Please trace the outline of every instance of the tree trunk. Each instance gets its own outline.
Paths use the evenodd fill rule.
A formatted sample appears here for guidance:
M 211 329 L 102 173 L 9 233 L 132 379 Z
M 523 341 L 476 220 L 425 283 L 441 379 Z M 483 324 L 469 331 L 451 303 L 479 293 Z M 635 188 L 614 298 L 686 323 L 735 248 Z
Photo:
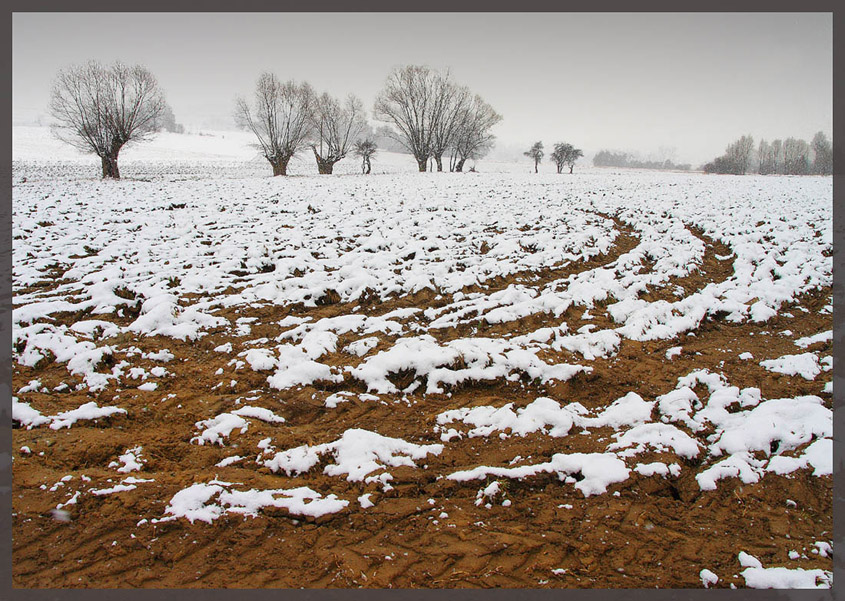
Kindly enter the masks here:
M 287 168 L 290 158 L 290 157 L 280 159 L 270 160 L 273 170 L 273 176 L 287 176 Z
M 570 165 L 569 168 L 569 173 L 571 174 L 573 173 L 574 165 Z
M 118 157 L 116 153 L 114 155 L 101 156 L 102 166 L 102 178 L 107 178 L 120 179 L 120 175 L 117 161 Z
M 538 161 L 535 160 L 535 174 L 538 173 Z
M 557 167 L 557 172 L 559 175 L 562 171 L 562 164 L 558 164 Z
M 332 174 L 333 170 L 333 166 L 336 161 L 332 161 L 331 159 L 326 159 L 321 156 L 317 151 L 316 147 L 312 147 L 317 165 L 319 174 Z
M 428 157 L 422 157 L 424 158 L 417 157 L 418 166 L 419 168 L 419 172 L 425 172 L 427 171 L 427 167 Z
M 366 161 L 366 169 L 365 174 L 370 174 L 371 172 L 371 162 L 369 158 L 367 158 Z
M 456 163 L 455 170 L 457 172 L 462 172 L 464 164 L 466 159 L 461 159 Z
M 438 172 L 442 172 L 443 171 L 442 160 L 442 155 L 435 155 L 435 157 L 434 158 L 437 166 L 437 170 Z
M 328 160 L 321 159 L 317 159 L 318 173 L 321 174 L 333 174 L 333 167 L 334 163 Z

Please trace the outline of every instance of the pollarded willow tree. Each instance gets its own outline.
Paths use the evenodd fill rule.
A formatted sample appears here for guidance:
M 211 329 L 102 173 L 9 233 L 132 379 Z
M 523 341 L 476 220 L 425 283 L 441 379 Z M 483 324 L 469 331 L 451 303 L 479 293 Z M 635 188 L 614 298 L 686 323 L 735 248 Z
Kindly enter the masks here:
M 393 137 L 415 156 L 420 171 L 427 171 L 428 158 L 433 158 L 439 171 L 443 171 L 443 156 L 451 149 L 454 153 L 459 146 L 459 153 L 463 160 L 483 154 L 486 145 L 492 145 L 492 138 L 488 129 L 502 119 L 466 87 L 456 83 L 449 72 L 441 73 L 426 66 L 410 65 L 396 68 L 390 73 L 384 88 L 375 100 L 374 113 L 376 119 L 393 124 L 397 131 Z M 485 117 L 479 118 L 478 114 L 483 105 L 489 109 Z
M 434 111 L 436 87 L 439 76 L 435 71 L 426 66 L 410 65 L 394 69 L 389 75 L 384 88 L 377 97 L 374 106 L 374 115 L 376 119 L 391 123 L 398 129 L 396 139 L 415 157 L 420 172 L 426 171 L 428 159 L 431 153 Z
M 366 127 L 366 119 L 362 102 L 355 96 L 349 95 L 343 104 L 325 92 L 316 99 L 312 113 L 313 139 L 311 145 L 320 174 L 331 174 L 336 163 L 345 158 Z
M 432 108 L 432 117 L 431 122 L 432 132 L 430 150 L 430 155 L 435 161 L 438 173 L 443 171 L 442 157 L 449 147 L 453 145 L 465 114 L 468 110 L 472 95 L 467 87 L 456 84 L 451 78 L 451 74 L 447 70 L 446 74 L 439 74 L 435 81 Z
M 461 116 L 460 122 L 451 145 L 450 170 L 461 172 L 466 161 L 479 159 L 486 155 L 494 145 L 495 137 L 491 131 L 492 127 L 502 120 L 501 116 L 476 93 L 467 105 Z
M 272 167 L 274 176 L 287 175 L 288 162 L 296 153 L 308 146 L 308 140 L 313 130 L 313 114 L 315 102 L 315 94 L 307 83 L 299 84 L 293 81 L 281 82 L 273 73 L 265 72 L 259 77 L 254 96 L 253 108 L 242 98 L 237 99 L 234 117 L 238 124 L 249 129 L 258 138 L 258 146 Z
M 67 67 L 57 74 L 52 90 L 50 106 L 51 113 L 57 122 L 53 129 L 57 137 L 84 152 L 94 153 L 102 159 L 102 178 L 119 179 L 118 157 L 121 150 L 128 144 L 144 140 L 159 129 L 160 121 L 167 106 L 164 96 L 154 76 L 143 65 L 127 66 L 119 62 L 106 66 L 93 60 L 84 65 Z

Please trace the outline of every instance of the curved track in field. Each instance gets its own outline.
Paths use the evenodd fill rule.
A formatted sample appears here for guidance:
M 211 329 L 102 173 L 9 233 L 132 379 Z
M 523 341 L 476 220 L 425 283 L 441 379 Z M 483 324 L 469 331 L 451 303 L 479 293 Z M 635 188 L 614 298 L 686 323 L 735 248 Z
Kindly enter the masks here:
M 798 352 L 794 340 L 830 328 L 830 316 L 817 311 L 831 299 L 829 287 L 804 296 L 765 324 L 731 323 L 719 318 L 706 318 L 690 337 L 645 342 L 624 339 L 614 354 L 589 360 L 565 351 L 540 353 L 548 363 L 569 361 L 593 368 L 566 381 L 541 383 L 524 374 L 514 379 L 471 380 L 449 388 L 449 394 L 379 394 L 367 398 L 365 385 L 345 372 L 342 380 L 277 391 L 267 384 L 267 371 L 233 370 L 232 359 L 264 337 L 266 346 L 292 327 L 278 325 L 286 317 L 325 319 L 363 312 L 375 316 L 406 308 L 426 309 L 449 306 L 454 296 L 429 292 L 349 303 L 331 302 L 316 307 L 260 305 L 228 307 L 215 313 L 233 323 L 247 317 L 248 331 L 221 326 L 195 342 L 127 334 L 96 341 L 116 348 L 104 370 L 131 355 L 134 368 L 164 367 L 170 375 L 152 392 L 112 383 L 100 392 L 52 390 L 69 377 L 66 365 L 47 361 L 31 367 L 14 364 L 15 390 L 36 379 L 43 390 L 16 394 L 47 416 L 95 399 L 100 406 L 117 405 L 129 412 L 55 431 L 45 426 L 14 431 L 13 580 L 15 587 L 352 587 L 395 588 L 512 587 L 698 587 L 704 566 L 720 575 L 720 586 L 744 585 L 735 555 L 742 549 L 769 565 L 830 569 L 830 562 L 810 553 L 816 541 L 831 539 L 831 477 L 812 477 L 806 469 L 784 477 L 770 472 L 755 484 L 725 478 L 715 491 L 702 491 L 694 478 L 709 464 L 703 455 L 691 459 L 670 451 L 647 450 L 636 459 L 680 464 L 680 476 L 644 476 L 634 472 L 603 494 L 587 497 L 553 473 L 502 481 L 502 491 L 476 504 L 482 489 L 496 478 L 461 483 L 444 476 L 481 465 L 504 466 L 542 463 L 557 453 L 605 453 L 615 429 L 601 426 L 557 438 L 538 431 L 527 435 L 464 437 L 446 442 L 442 453 L 416 461 L 416 467 L 390 467 L 392 490 L 321 473 L 328 460 L 300 476 L 286 476 L 256 462 L 260 441 L 270 438 L 276 450 L 335 441 L 352 427 L 423 444 L 438 444 L 437 416 L 447 410 L 486 405 L 525 407 L 539 397 L 580 404 L 595 414 L 632 391 L 650 403 L 675 388 L 679 378 L 699 369 L 722 373 L 731 386 L 759 388 L 764 399 L 819 394 L 829 408 L 832 398 L 821 382 L 764 371 L 758 361 Z M 255 518 L 228 513 L 209 523 L 181 519 L 159 522 L 174 494 L 193 484 L 218 480 L 241 490 L 303 487 L 351 501 L 343 511 L 316 519 L 290 515 L 281 509 L 262 509 Z M 468 323 L 434 332 L 420 312 L 395 319 L 408 331 L 432 333 L 440 344 L 467 336 L 504 338 L 566 323 L 572 332 L 591 323 L 602 329 L 616 326 L 599 303 L 586 320 L 584 306 L 574 305 L 557 318 L 542 312 L 502 324 Z M 538 290 L 584 271 L 608 267 L 640 243 L 636 232 L 621 221 L 614 218 L 617 236 L 610 250 L 591 259 L 494 279 L 464 292 L 489 295 L 517 285 Z M 731 248 L 688 226 L 688 231 L 706 246 L 698 269 L 642 293 L 644 301 L 670 301 L 732 277 Z M 242 403 L 269 409 L 286 418 L 282 425 L 252 419 L 246 431 L 233 430 L 225 445 L 193 445 L 198 423 L 230 410 Z M 133 489 L 103 496 L 90 491 L 115 486 L 127 477 L 108 465 L 133 446 L 143 447 L 144 470 L 127 474 L 144 480 Z M 360 365 L 363 360 L 339 349 L 320 360 L 339 369 Z M 66 521 L 55 520 L 51 511 L 75 492 L 81 491 L 74 503 L 65 505 Z M 69 325 L 92 316 L 87 314 L 57 313 L 52 322 Z M 176 358 L 163 364 L 142 355 L 167 348 Z M 379 332 L 376 351 L 388 349 L 400 335 Z M 350 392 L 346 401 L 327 408 L 325 399 L 341 391 Z M 338 335 L 337 350 L 361 337 L 354 332 Z M 822 358 L 831 355 L 830 341 L 809 347 Z M 414 382 L 414 374 L 392 374 L 402 387 Z M 124 327 L 133 321 L 130 315 L 104 318 Z M 685 430 L 704 446 L 709 432 Z M 245 458 L 222 468 L 218 462 L 237 453 Z M 367 491 L 374 506 L 363 509 L 357 498 Z M 228 341 L 234 345 L 231 354 L 214 350 Z M 792 548 L 805 556 L 795 560 L 785 555 Z M 741 352 L 752 352 L 755 362 L 737 358 Z M 665 355 L 671 347 L 682 347 L 673 359 Z M 50 291 L 49 283 L 23 291 Z M 706 386 L 694 388 L 706 400 Z M 660 422 L 656 407 L 650 419 Z

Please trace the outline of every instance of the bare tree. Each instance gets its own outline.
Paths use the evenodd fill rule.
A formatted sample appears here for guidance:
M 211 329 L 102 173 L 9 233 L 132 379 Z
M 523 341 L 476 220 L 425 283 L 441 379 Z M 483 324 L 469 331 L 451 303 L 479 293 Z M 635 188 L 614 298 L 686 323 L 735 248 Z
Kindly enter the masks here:
M 242 97 L 236 100 L 235 119 L 238 124 L 251 130 L 258 140 L 258 145 L 273 168 L 273 176 L 286 175 L 289 161 L 298 152 L 306 147 L 313 125 L 314 92 L 307 83 L 298 84 L 292 80 L 282 84 L 274 74 L 266 72 L 259 77 L 255 93 L 253 109 Z
M 426 171 L 428 159 L 431 155 L 433 130 L 432 122 L 435 111 L 438 74 L 427 66 L 410 65 L 396 68 L 389 74 L 384 88 L 377 96 L 374 107 L 374 115 L 376 119 L 393 124 L 398 131 L 396 138 L 415 157 L 420 172 Z
M 734 167 L 734 174 L 746 174 L 749 168 L 752 154 L 754 149 L 753 138 L 749 135 L 742 137 L 727 147 L 726 152 L 726 157 Z
M 96 154 L 102 160 L 102 177 L 119 179 L 118 154 L 125 145 L 143 140 L 159 129 L 161 117 L 166 106 L 166 102 L 154 76 L 145 68 L 139 65 L 130 67 L 118 62 L 105 66 L 95 61 L 79 66 L 73 66 L 59 71 L 53 85 L 50 106 L 51 113 L 58 123 L 53 130 L 56 136 L 82 151 Z
M 810 163 L 809 159 L 810 151 L 810 146 L 805 140 L 792 138 L 790 137 L 783 141 L 783 153 L 784 173 L 792 175 L 805 175 L 809 173 L 809 169 Z
M 476 93 L 463 112 L 452 146 L 452 156 L 450 160 L 450 170 L 461 172 L 466 160 L 476 160 L 484 156 L 493 146 L 495 137 L 490 130 L 503 118 Z
M 176 121 L 172 108 L 166 104 L 160 119 L 160 128 L 164 131 L 171 133 L 184 133 L 184 126 Z
M 561 173 L 563 166 L 568 166 L 570 174 L 573 173 L 574 165 L 578 158 L 583 157 L 583 152 L 579 149 L 574 148 L 570 143 L 557 143 L 551 156 L 557 168 L 557 173 Z
M 320 174 L 331 174 L 335 163 L 343 159 L 347 154 L 364 129 L 366 123 L 362 101 L 350 94 L 343 105 L 336 99 L 325 92 L 316 99 L 313 114 L 313 134 L 316 141 L 311 144 Z
M 432 120 L 431 155 L 435 161 L 438 173 L 443 171 L 442 156 L 453 145 L 469 110 L 472 98 L 472 94 L 467 87 L 458 85 L 452 81 L 448 72 L 444 75 L 440 75 L 435 81 L 434 102 L 432 106 Z
M 784 174 L 783 145 L 783 141 L 779 139 L 775 139 L 771 145 L 771 151 L 773 169 L 772 173 L 780 174 Z
M 815 174 L 828 175 L 832 174 L 833 161 L 832 150 L 832 145 L 823 132 L 820 131 L 815 134 L 811 144 L 815 155 L 813 165 L 813 170 Z
M 371 159 L 375 154 L 378 148 L 372 140 L 366 139 L 361 141 L 356 142 L 354 146 L 354 154 L 362 159 L 362 174 L 371 174 Z
M 773 146 L 767 141 L 764 139 L 760 141 L 758 149 L 758 160 L 759 164 L 758 171 L 760 175 L 768 175 L 776 172 L 776 158 Z
M 542 141 L 537 141 L 528 151 L 524 152 L 524 155 L 529 157 L 534 160 L 535 173 L 538 173 L 538 166 L 544 156 L 543 145 Z

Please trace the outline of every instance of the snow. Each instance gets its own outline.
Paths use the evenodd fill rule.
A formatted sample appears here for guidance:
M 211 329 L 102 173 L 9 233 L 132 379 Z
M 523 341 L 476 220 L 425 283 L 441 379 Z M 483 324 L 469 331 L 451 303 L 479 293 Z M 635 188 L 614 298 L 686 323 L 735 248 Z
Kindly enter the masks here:
M 53 362 L 67 372 L 57 388 L 94 396 L 110 387 L 154 391 L 171 372 L 148 363 L 182 361 L 166 348 L 150 353 L 118 344 L 127 333 L 160 345 L 169 338 L 206 345 L 217 353 L 219 397 L 227 403 L 241 368 L 240 382 L 264 382 L 275 398 L 297 387 L 321 386 L 312 398 L 333 410 L 348 402 L 416 402 L 437 394 L 429 423 L 442 444 L 424 444 L 354 427 L 328 440 L 277 451 L 272 440 L 289 440 L 284 405 L 233 405 L 196 417 L 193 444 L 226 446 L 234 433 L 259 431 L 258 456 L 240 439 L 239 453 L 216 462 L 218 468 L 249 461 L 293 479 L 323 465 L 323 474 L 389 490 L 393 466 L 428 469 L 423 462 L 461 438 L 549 436 L 559 438 L 603 428 L 604 447 L 593 453 L 560 453 L 532 459 L 502 457 L 500 465 L 455 466 L 437 475 L 481 487 L 482 504 L 501 498 L 507 480 L 552 473 L 587 496 L 602 494 L 631 475 L 675 479 L 690 470 L 705 492 L 729 477 L 752 483 L 772 473 L 788 476 L 801 469 L 821 478 L 833 474 L 832 412 L 818 396 L 765 398 L 759 388 L 733 386 L 726 374 L 696 368 L 650 397 L 623 390 L 613 402 L 589 409 L 549 389 L 529 402 L 506 398 L 461 406 L 446 395 L 469 383 L 553 384 L 592 372 L 594 361 L 613 360 L 627 341 L 652 341 L 674 368 L 695 358 L 680 345 L 708 318 L 758 325 L 805 310 L 803 294 L 832 285 L 832 181 L 828 178 L 727 178 L 661 173 L 643 174 L 585 170 L 563 186 L 559 177 L 518 173 L 493 163 L 484 175 L 416 174 L 407 157 L 384 155 L 383 173 L 363 178 L 348 160 L 338 165 L 345 177 L 272 179 L 242 133 L 189 136 L 164 135 L 125 154 L 124 181 L 100 182 L 95 163 L 33 128 L 13 128 L 13 361 L 26 368 Z M 258 490 L 212 480 L 174 493 L 163 518 L 210 522 L 225 514 L 257 515 L 265 506 L 314 517 L 339 512 L 351 502 L 303 488 Z M 12 402 L 13 419 L 25 428 L 62 428 L 127 411 L 90 402 L 47 416 L 42 380 L 26 378 Z M 772 372 L 811 380 L 834 367 L 826 349 L 834 334 L 830 328 L 794 340 L 799 353 L 766 359 L 765 350 L 725 349 Z M 698 231 L 728 246 L 732 268 L 724 278 L 687 293 L 671 282 L 701 270 L 706 250 Z M 825 583 L 823 573 L 769 568 L 742 556 L 748 586 Z M 419 292 L 439 300 L 378 315 L 368 304 Z M 129 474 L 145 468 L 141 446 L 130 441 L 110 467 Z M 613 262 L 582 270 L 579 265 L 613 249 L 623 232 L 637 240 Z M 343 310 L 322 318 L 288 315 L 291 306 L 314 307 L 337 297 Z M 279 321 L 224 317 L 246 307 L 273 309 Z M 515 320 L 543 323 L 516 336 L 479 334 L 478 330 L 508 330 Z M 56 265 L 66 271 L 61 286 L 44 289 Z M 668 286 L 670 300 L 648 301 L 646 291 Z M 130 491 L 138 482 L 128 480 L 92 494 Z M 371 492 L 348 497 L 362 509 L 373 506 Z M 554 267 L 572 275 L 538 279 L 538 271 Z M 251 333 L 271 324 L 283 331 L 258 339 Z M 69 326 L 53 318 L 60 313 L 85 316 Z M 313 166 L 303 159 L 291 165 L 295 173 L 308 174 Z M 720 582 L 712 571 L 698 573 L 704 587 Z M 817 382 L 822 395 L 832 393 L 832 382 Z
M 833 340 L 833 330 L 828 330 L 814 335 L 800 338 L 794 341 L 797 347 L 806 348 L 814 344 L 831 341 Z
M 705 568 L 700 571 L 699 576 L 704 587 L 707 588 L 718 583 L 719 577 L 713 572 Z
M 543 431 L 553 437 L 566 436 L 573 424 L 576 413 L 569 407 L 562 408 L 557 401 L 547 398 L 539 398 L 523 408 L 512 410 L 513 404 L 509 403 L 498 409 L 490 406 L 483 406 L 446 411 L 437 416 L 437 423 L 443 425 L 456 421 L 475 426 L 466 434 L 470 437 L 487 436 L 494 432 L 509 429 L 512 434 L 522 436 L 538 431 Z
M 347 481 L 369 481 L 366 476 L 389 467 L 407 466 L 416 467 L 415 460 L 423 459 L 430 454 L 439 455 L 444 449 L 442 444 L 420 445 L 358 428 L 353 428 L 345 431 L 342 437 L 334 442 L 317 445 L 305 445 L 277 453 L 263 464 L 275 472 L 283 471 L 289 475 L 307 472 L 318 463 L 322 455 L 329 454 L 333 456 L 335 463 L 326 465 L 323 471 L 328 476 L 346 476 Z M 385 472 L 380 477 L 383 483 L 390 478 L 389 473 Z
M 115 407 L 99 407 L 96 402 L 90 401 L 73 410 L 62 412 L 49 418 L 50 422 L 50 428 L 57 430 L 63 428 L 69 428 L 79 420 L 95 420 L 117 414 L 127 414 L 126 410 Z
M 807 380 L 813 380 L 821 371 L 818 358 L 815 354 L 809 353 L 794 355 L 785 355 L 776 359 L 761 361 L 760 365 L 770 371 L 793 376 L 797 374 Z
M 549 462 L 512 468 L 503 468 L 488 466 L 480 466 L 474 469 L 455 472 L 447 476 L 448 480 L 465 481 L 486 478 L 490 476 L 520 479 L 540 473 L 556 473 L 562 481 L 567 475 L 580 472 L 583 478 L 574 485 L 585 497 L 606 492 L 608 485 L 626 480 L 630 473 L 624 462 L 614 455 L 607 453 L 584 453 L 564 454 L 559 453 L 552 456 Z
M 255 517 L 263 507 L 285 508 L 291 515 L 319 517 L 340 511 L 348 505 L 348 501 L 339 499 L 333 494 L 323 496 L 307 487 L 300 487 L 289 489 L 265 489 L 233 490 L 230 483 L 214 481 L 209 483 L 196 483 L 176 493 L 171 499 L 164 513 L 176 518 L 183 517 L 192 523 L 197 520 L 209 523 L 227 513 L 240 514 Z M 217 503 L 211 501 L 216 497 Z
M 109 463 L 108 467 L 117 467 L 117 471 L 120 473 L 127 473 L 133 471 L 139 471 L 143 469 L 145 461 L 141 458 L 142 446 L 136 446 L 126 450 L 123 454 L 118 457 L 118 461 Z
M 812 569 L 776 567 L 764 568 L 758 559 L 744 552 L 739 552 L 738 559 L 741 565 L 746 568 L 739 573 L 745 580 L 746 585 L 750 588 L 765 589 L 806 589 L 821 588 L 826 589 L 831 587 L 832 579 L 832 572 L 819 569 Z

